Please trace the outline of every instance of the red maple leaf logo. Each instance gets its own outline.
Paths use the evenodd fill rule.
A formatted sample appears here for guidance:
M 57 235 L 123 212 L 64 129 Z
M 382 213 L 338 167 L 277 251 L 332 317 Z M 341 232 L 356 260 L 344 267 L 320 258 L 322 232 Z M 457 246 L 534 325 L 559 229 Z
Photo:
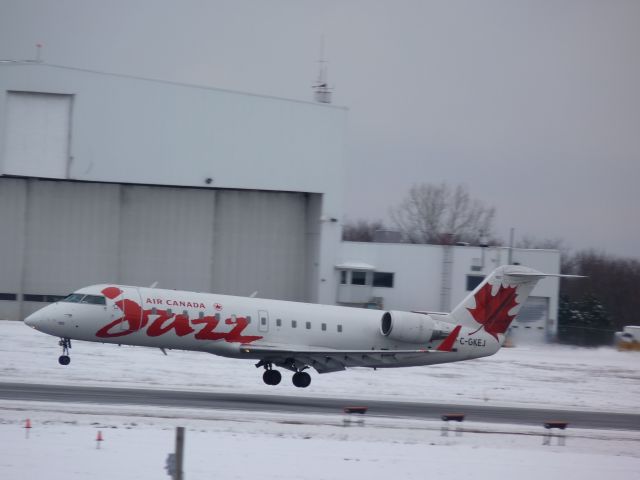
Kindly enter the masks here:
M 484 327 L 485 331 L 498 340 L 497 334 L 505 333 L 515 316 L 508 313 L 512 308 L 518 305 L 516 301 L 516 287 L 508 287 L 500 286 L 495 296 L 491 295 L 492 285 L 486 283 L 475 295 L 475 300 L 476 304 L 475 308 L 467 308 L 473 317 L 482 326 L 476 332 Z

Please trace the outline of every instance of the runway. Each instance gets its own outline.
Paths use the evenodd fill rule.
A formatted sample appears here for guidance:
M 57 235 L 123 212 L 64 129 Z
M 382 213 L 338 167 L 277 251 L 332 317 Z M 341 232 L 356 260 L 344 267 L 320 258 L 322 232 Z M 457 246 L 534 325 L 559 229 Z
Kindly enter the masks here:
M 465 405 L 334 398 L 283 396 L 272 394 L 265 395 L 145 389 L 79 386 L 71 386 L 0 382 L 0 399 L 10 400 L 121 405 L 147 405 L 151 406 L 279 412 L 330 414 L 341 413 L 344 406 L 363 405 L 369 407 L 368 415 L 432 419 L 439 419 L 443 413 L 464 413 L 468 421 L 533 425 L 542 425 L 545 421 L 554 420 L 566 421 L 573 428 L 640 430 L 640 415 L 602 412 L 504 407 L 485 405 Z

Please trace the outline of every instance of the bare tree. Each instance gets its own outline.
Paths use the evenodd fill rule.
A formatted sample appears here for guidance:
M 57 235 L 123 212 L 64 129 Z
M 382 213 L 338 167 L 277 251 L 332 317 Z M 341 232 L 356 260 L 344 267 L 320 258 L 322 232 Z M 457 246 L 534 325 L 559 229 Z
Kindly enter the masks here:
M 414 185 L 399 206 L 391 209 L 390 214 L 393 222 L 409 243 L 418 243 L 441 244 L 453 241 L 466 242 L 477 244 L 484 239 L 490 240 L 493 236 L 493 223 L 495 215 L 495 208 L 487 206 L 477 199 L 472 199 L 466 187 L 459 185 L 453 188 L 443 182 L 442 184 L 426 184 Z
M 373 242 L 374 240 L 375 232 L 384 228 L 382 221 L 378 220 L 374 221 L 359 220 L 357 221 L 346 221 L 343 227 L 342 237 L 345 241 L 368 242 Z
M 633 258 L 621 258 L 609 255 L 603 252 L 591 250 L 582 250 L 573 255 L 567 263 L 566 273 L 584 275 L 588 277 L 575 282 L 565 279 L 561 280 L 561 294 L 571 301 L 580 301 L 590 296 L 600 300 L 610 314 L 613 325 L 618 328 L 628 325 L 639 325 L 640 297 L 638 293 L 638 286 L 640 282 L 640 261 Z

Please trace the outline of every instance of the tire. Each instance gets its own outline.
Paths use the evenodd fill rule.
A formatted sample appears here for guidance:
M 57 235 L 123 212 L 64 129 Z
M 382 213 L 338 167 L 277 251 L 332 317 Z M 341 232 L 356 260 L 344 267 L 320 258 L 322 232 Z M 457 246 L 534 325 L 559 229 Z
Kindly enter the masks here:
M 60 365 L 69 365 L 70 361 L 70 357 L 66 355 L 61 355 L 58 360 Z
M 309 386 L 311 382 L 311 378 L 309 374 L 305 372 L 298 372 L 293 375 L 292 380 L 294 385 L 299 388 L 305 388 Z
M 263 375 L 263 380 L 265 384 L 270 385 L 278 385 L 280 382 L 282 377 L 280 372 L 276 370 L 266 370 Z

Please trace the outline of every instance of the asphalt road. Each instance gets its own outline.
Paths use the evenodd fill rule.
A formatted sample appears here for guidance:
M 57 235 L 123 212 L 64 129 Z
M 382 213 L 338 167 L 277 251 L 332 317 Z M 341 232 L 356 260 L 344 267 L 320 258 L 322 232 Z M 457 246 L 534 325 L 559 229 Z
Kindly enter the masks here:
M 439 419 L 444 413 L 464 413 L 468 421 L 538 425 L 550 420 L 568 421 L 570 427 L 582 428 L 640 430 L 640 414 L 633 414 L 564 410 L 500 407 L 485 405 L 479 406 L 447 404 L 403 402 L 338 398 L 297 397 L 293 396 L 224 393 L 79 386 L 69 386 L 0 382 L 0 399 L 24 401 L 40 401 L 69 403 L 145 405 L 210 409 L 225 409 L 255 411 L 303 413 L 340 413 L 345 406 L 364 405 L 369 407 L 368 415 L 430 419 Z

